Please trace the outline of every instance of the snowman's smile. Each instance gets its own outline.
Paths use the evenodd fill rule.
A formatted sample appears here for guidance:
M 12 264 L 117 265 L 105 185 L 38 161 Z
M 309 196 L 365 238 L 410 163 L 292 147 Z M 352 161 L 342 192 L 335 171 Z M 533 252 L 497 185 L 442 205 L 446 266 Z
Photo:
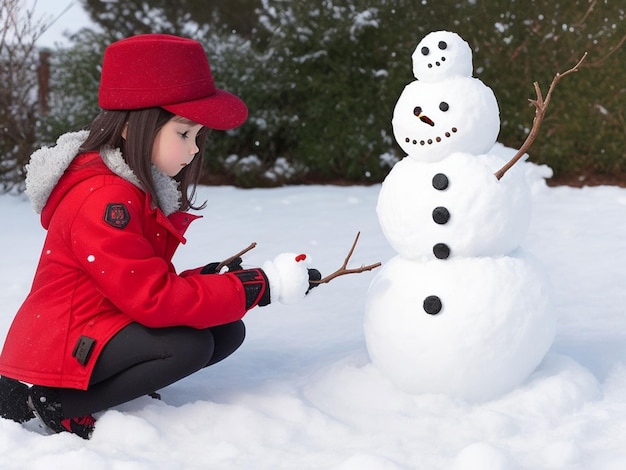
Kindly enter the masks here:
M 412 139 L 408 137 L 404 138 L 406 143 L 411 143 L 414 145 L 422 145 L 420 146 L 430 145 L 442 142 L 446 138 L 450 138 L 454 134 L 458 132 L 457 127 L 453 127 L 448 131 L 447 131 L 441 136 L 436 136 L 432 138 L 424 139 Z

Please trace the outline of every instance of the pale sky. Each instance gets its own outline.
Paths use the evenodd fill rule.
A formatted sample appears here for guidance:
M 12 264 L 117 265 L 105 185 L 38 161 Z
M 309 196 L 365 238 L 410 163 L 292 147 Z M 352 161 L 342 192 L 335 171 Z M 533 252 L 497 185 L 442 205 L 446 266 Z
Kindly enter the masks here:
M 37 19 L 42 18 L 48 23 L 54 22 L 50 26 L 43 34 L 38 41 L 40 46 L 54 47 L 56 43 L 67 44 L 68 40 L 62 34 L 67 31 L 71 32 L 75 32 L 84 27 L 92 24 L 88 16 L 83 9 L 81 3 L 77 0 L 26 0 L 27 5 L 35 5 L 35 14 Z

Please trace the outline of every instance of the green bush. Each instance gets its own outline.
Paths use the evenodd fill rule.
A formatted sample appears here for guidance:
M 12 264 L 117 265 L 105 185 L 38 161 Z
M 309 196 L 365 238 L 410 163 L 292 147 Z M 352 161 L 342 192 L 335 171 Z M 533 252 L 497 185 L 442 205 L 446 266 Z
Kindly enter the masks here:
M 391 117 L 397 98 L 412 77 L 411 53 L 427 32 L 444 29 L 457 32 L 474 48 L 474 75 L 493 89 L 500 105 L 501 131 L 498 140 L 511 148 L 521 146 L 533 122 L 534 109 L 527 101 L 535 97 L 533 82 L 537 81 L 545 94 L 554 75 L 573 66 L 586 50 L 589 55 L 579 72 L 563 79 L 556 89 L 539 137 L 529 151 L 532 161 L 549 164 L 557 175 L 626 174 L 626 128 L 624 113 L 626 87 L 624 7 L 607 0 L 556 2 L 549 0 L 439 1 L 421 0 L 321 0 L 317 2 L 296 2 L 289 0 L 262 0 L 256 12 L 256 26 L 246 28 L 245 36 L 213 24 L 195 27 L 196 36 L 206 47 L 217 85 L 241 96 L 250 108 L 250 119 L 240 128 L 227 132 L 213 132 L 205 155 L 209 170 L 208 182 L 227 182 L 243 186 L 277 185 L 286 183 L 329 182 L 373 183 L 382 181 L 395 161 L 403 156 L 392 135 Z M 58 52 L 53 73 L 54 110 L 46 117 L 42 141 L 67 129 L 83 125 L 95 114 L 98 70 L 105 44 L 121 33 L 106 30 L 101 34 L 85 32 L 75 37 L 74 47 Z M 158 32 L 177 32 L 183 25 L 175 25 Z M 241 3 L 253 8 L 253 0 Z
M 498 19 L 496 31 L 475 28 L 465 37 L 479 52 L 479 59 L 484 65 L 480 78 L 493 88 L 500 104 L 502 121 L 499 141 L 514 148 L 522 143 L 532 122 L 534 108 L 526 103 L 526 98 L 535 98 L 533 82 L 537 82 L 545 95 L 555 74 L 569 69 L 588 51 L 588 56 L 578 73 L 563 78 L 556 88 L 539 136 L 529 152 L 533 161 L 547 164 L 560 176 L 572 175 L 626 173 L 626 124 L 623 113 L 626 102 L 626 49 L 620 46 L 626 37 L 626 28 L 624 23 L 625 9 L 619 2 L 576 0 L 565 2 L 554 2 L 547 0 L 509 1 L 506 13 L 486 2 L 476 2 L 474 15 Z
M 292 181 L 329 181 L 345 179 L 355 182 L 376 182 L 384 178 L 393 159 L 388 159 L 390 150 L 397 158 L 403 155 L 394 142 L 390 123 L 393 107 L 404 86 L 412 80 L 410 56 L 419 40 L 430 31 L 444 29 L 458 32 L 473 47 L 475 75 L 493 89 L 499 101 L 502 123 L 499 141 L 511 147 L 520 147 L 533 122 L 534 109 L 527 101 L 535 97 L 533 82 L 537 81 L 545 94 L 555 73 L 570 69 L 587 50 L 589 55 L 580 72 L 561 81 L 556 90 L 540 134 L 530 151 L 532 161 L 549 164 L 557 174 L 610 173 L 626 171 L 626 132 L 623 114 L 626 77 L 624 47 L 618 48 L 624 36 L 624 9 L 613 2 L 591 2 L 580 0 L 564 3 L 542 0 L 476 2 L 388 0 L 374 5 L 366 0 L 325 0 L 314 4 L 284 0 L 266 0 L 260 13 L 261 38 L 224 56 L 223 68 L 233 70 L 228 79 L 250 106 L 251 120 L 242 130 L 223 136 L 216 135 L 213 148 L 247 157 L 254 153 L 266 167 L 279 158 L 302 164 L 307 171 L 297 171 Z M 249 180 L 246 184 L 262 184 L 261 172 L 258 179 Z
M 77 35 L 72 47 L 57 50 L 51 57 L 51 81 L 49 101 L 50 105 L 49 113 L 41 118 L 41 122 L 39 140 L 44 144 L 51 144 L 55 142 L 58 136 L 65 132 L 78 130 L 90 124 L 99 111 L 97 97 L 100 74 L 100 68 L 103 51 L 112 38 L 87 30 L 83 30 Z

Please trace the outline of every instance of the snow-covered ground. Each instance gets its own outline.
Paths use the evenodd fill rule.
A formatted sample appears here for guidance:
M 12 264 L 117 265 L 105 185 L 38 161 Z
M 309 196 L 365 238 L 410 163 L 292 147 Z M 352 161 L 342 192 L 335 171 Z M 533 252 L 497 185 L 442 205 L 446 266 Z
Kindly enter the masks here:
M 88 468 L 98 469 L 335 469 L 339 470 L 444 469 L 514 470 L 519 469 L 623 469 L 626 455 L 626 190 L 614 187 L 549 188 L 540 181 L 534 185 L 532 222 L 523 246 L 537 255 L 549 271 L 558 321 L 556 339 L 544 362 L 522 386 L 491 402 L 472 404 L 436 395 L 408 395 L 396 390 L 370 362 L 362 330 L 365 296 L 375 272 L 342 277 L 316 289 L 302 303 L 290 306 L 276 305 L 254 309 L 246 316 L 247 341 L 231 358 L 161 391 L 162 402 L 145 397 L 98 415 L 97 429 L 89 442 L 69 434 L 46 435 L 36 419 L 24 425 L 0 419 L 0 469 Z M 314 265 L 326 274 L 340 266 L 358 230 L 362 234 L 350 265 L 384 262 L 395 255 L 379 229 L 375 206 L 380 187 L 297 186 L 274 189 L 243 190 L 230 187 L 201 187 L 199 195 L 210 203 L 188 233 L 189 243 L 180 249 L 175 259 L 179 270 L 226 258 L 255 241 L 259 245 L 244 258 L 248 265 L 257 265 L 283 251 L 309 251 Z M 4 335 L 30 285 L 44 234 L 26 199 L 3 194 L 0 207 L 5 229 L 0 232 L 0 246 L 5 247 L 0 268 L 0 337 Z

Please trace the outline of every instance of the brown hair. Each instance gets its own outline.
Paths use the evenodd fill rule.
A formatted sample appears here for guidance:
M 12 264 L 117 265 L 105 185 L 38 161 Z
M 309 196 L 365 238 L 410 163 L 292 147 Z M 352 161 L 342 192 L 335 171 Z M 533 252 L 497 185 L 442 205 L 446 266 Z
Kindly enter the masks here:
M 102 110 L 89 127 L 90 132 L 86 140 L 79 150 L 80 152 L 99 151 L 104 148 L 119 148 L 125 161 L 138 179 L 144 189 L 151 197 L 154 204 L 159 205 L 155 185 L 152 176 L 152 152 L 153 144 L 158 133 L 165 124 L 173 118 L 185 122 L 192 122 L 184 118 L 177 116 L 162 108 L 157 107 L 129 111 L 119 110 Z M 180 210 L 201 209 L 205 207 L 206 202 L 199 206 L 194 206 L 195 192 L 202 174 L 203 154 L 205 142 L 209 132 L 206 127 L 202 127 L 196 138 L 196 144 L 199 150 L 192 162 L 183 168 L 173 179 L 179 183 L 179 189 L 181 193 Z M 122 138 L 122 132 L 127 125 L 126 138 Z

